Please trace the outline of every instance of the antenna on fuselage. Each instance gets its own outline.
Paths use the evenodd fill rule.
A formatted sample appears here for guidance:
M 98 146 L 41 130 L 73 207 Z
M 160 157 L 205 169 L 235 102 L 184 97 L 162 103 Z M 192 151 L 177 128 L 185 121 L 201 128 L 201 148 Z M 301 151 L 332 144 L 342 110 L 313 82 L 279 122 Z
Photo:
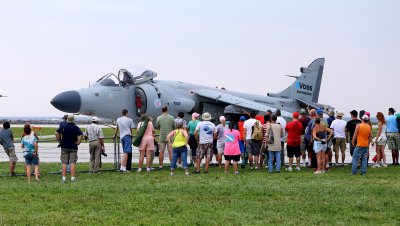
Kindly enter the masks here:
M 289 75 L 285 75 L 285 76 L 297 79 L 299 77 L 297 76 Z

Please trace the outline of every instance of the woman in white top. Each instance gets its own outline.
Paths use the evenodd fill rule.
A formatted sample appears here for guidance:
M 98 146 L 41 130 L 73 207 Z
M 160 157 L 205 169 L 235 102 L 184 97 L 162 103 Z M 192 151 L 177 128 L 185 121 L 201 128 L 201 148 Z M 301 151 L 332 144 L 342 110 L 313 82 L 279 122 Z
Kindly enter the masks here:
M 373 166 L 374 168 L 384 166 L 382 167 L 387 167 L 386 160 L 386 156 L 384 151 L 386 144 L 387 140 L 386 133 L 386 121 L 384 116 L 382 112 L 378 112 L 376 116 L 378 120 L 378 130 L 373 145 L 376 143 L 376 154 L 377 154 L 376 158 L 377 160 L 375 165 Z M 383 164 L 381 160 L 381 159 L 383 159 Z

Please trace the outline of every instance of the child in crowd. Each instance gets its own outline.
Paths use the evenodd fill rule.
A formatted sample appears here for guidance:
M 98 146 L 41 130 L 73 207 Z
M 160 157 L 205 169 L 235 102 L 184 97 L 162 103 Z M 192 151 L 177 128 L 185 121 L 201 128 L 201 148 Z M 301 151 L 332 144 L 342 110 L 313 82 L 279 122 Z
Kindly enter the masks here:
M 26 172 L 28 180 L 29 181 L 31 181 L 31 165 L 33 165 L 35 174 L 35 180 L 39 182 L 39 168 L 38 164 L 39 160 L 38 155 L 38 147 L 37 140 L 32 131 L 30 127 L 24 127 L 24 132 L 25 136 L 21 139 L 21 146 L 23 149 L 23 155 L 25 159 L 26 165 Z

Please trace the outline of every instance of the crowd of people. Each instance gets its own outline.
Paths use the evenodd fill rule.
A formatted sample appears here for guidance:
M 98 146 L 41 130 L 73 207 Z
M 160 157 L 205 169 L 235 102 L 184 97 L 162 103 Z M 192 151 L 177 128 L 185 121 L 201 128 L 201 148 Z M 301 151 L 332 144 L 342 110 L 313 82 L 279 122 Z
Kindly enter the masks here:
M 350 112 L 351 120 L 347 122 L 343 119 L 344 112 L 329 112 L 329 118 L 325 119 L 323 109 L 302 109 L 292 114 L 292 121 L 288 122 L 282 117 L 279 108 L 274 113 L 268 110 L 264 116 L 259 116 L 255 111 L 242 115 L 237 122 L 221 115 L 217 125 L 212 122 L 212 116 L 206 111 L 201 116 L 197 113 L 192 113 L 192 120 L 187 123 L 184 119 L 184 114 L 180 112 L 176 118 L 169 114 L 167 107 L 163 107 L 161 115 L 154 121 L 145 114 L 141 115 L 141 122 L 135 127 L 132 119 L 128 117 L 128 110 L 124 109 L 121 117 L 116 120 L 115 138 L 119 137 L 123 153 L 120 165 L 120 172 L 125 173 L 131 170 L 130 164 L 132 153 L 132 146 L 137 146 L 140 154 L 137 172 L 142 172 L 145 156 L 147 173 L 153 171 L 153 161 L 155 157 L 156 141 L 155 128 L 160 130 L 158 145 L 159 151 L 159 163 L 158 170 L 163 170 L 164 151 L 167 151 L 170 162 L 170 175 L 175 175 L 177 167 L 182 167 L 186 175 L 190 175 L 189 164 L 195 165 L 193 174 L 200 174 L 204 159 L 204 174 L 208 173 L 214 154 L 216 158 L 216 163 L 227 175 L 232 164 L 234 174 L 239 174 L 239 161 L 242 168 L 246 168 L 247 163 L 250 170 L 260 170 L 265 166 L 270 174 L 274 172 L 279 173 L 284 166 L 285 150 L 285 142 L 287 156 L 289 160 L 287 171 L 300 171 L 302 167 L 315 168 L 314 174 L 323 174 L 333 166 L 343 166 L 345 162 L 347 142 L 349 143 L 352 160 L 351 174 L 355 175 L 361 167 L 361 175 L 366 175 L 370 145 L 376 149 L 376 156 L 372 159 L 375 163 L 374 168 L 387 167 L 385 151 L 386 143 L 392 152 L 393 165 L 399 165 L 398 160 L 400 144 L 400 114 L 395 114 L 394 108 L 389 108 L 387 118 L 382 112 L 378 112 L 376 116 L 378 123 L 376 135 L 372 134 L 372 125 L 369 112 L 354 110 Z M 88 125 L 84 133 L 75 123 L 73 115 L 66 115 L 63 122 L 59 126 L 55 135 L 61 147 L 62 181 L 67 182 L 67 167 L 69 167 L 72 183 L 76 180 L 75 176 L 78 146 L 83 139 L 88 140 L 90 157 L 89 168 L 89 173 L 99 173 L 100 158 L 104 151 L 104 136 L 97 117 L 92 117 L 92 124 Z M 31 180 L 31 166 L 34 167 L 35 180 L 39 180 L 38 137 L 32 130 L 29 124 L 25 124 L 21 142 L 21 147 L 25 158 L 27 179 Z M 9 122 L 4 122 L 3 127 L 0 131 L 0 141 L 10 161 L 10 175 L 15 177 L 15 165 L 18 159 L 15 153 L 14 138 Z M 138 134 L 134 137 L 132 131 L 136 128 Z

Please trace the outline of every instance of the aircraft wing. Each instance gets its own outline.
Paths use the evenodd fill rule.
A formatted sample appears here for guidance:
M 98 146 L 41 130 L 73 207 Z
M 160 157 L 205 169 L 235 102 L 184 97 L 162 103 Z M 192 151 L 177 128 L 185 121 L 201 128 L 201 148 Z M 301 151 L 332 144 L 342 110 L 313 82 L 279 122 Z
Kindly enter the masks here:
M 334 108 L 333 107 L 328 105 L 318 104 L 313 102 L 309 102 L 296 98 L 297 101 L 301 103 L 312 107 L 312 108 L 319 109 L 317 108 L 322 108 L 326 114 L 328 114 L 330 110 L 334 110 Z
M 268 110 L 275 111 L 278 109 L 274 107 L 273 107 L 250 100 L 246 99 L 227 93 L 214 90 L 195 90 L 192 92 L 198 95 L 198 96 L 212 100 L 218 102 L 222 102 L 231 105 L 242 107 L 247 109 L 251 109 L 260 111 L 265 112 Z M 292 117 L 292 113 L 285 111 L 281 110 L 282 117 L 286 117 L 290 118 Z

